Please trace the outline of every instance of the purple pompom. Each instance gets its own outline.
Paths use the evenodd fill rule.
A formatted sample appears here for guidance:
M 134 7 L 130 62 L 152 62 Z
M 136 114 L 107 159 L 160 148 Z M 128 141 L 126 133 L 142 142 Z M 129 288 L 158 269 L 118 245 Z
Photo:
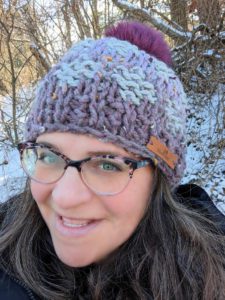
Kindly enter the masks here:
M 135 45 L 140 49 L 143 50 L 153 56 L 167 64 L 168 66 L 172 66 L 172 61 L 171 54 L 170 50 L 161 33 L 158 31 L 144 24 L 137 22 L 131 22 L 125 21 L 127 22 L 120 22 L 115 26 L 110 27 L 106 30 L 105 35 L 107 37 L 114 37 L 121 40 L 125 40 Z

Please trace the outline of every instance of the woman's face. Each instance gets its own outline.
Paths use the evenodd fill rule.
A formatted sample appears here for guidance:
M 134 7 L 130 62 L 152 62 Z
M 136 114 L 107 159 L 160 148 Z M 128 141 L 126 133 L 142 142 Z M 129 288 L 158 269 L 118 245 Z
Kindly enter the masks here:
M 71 267 L 80 267 L 101 261 L 126 241 L 133 233 L 142 218 L 151 195 L 153 176 L 153 172 L 149 166 L 136 170 L 127 187 L 121 193 L 111 196 L 102 196 L 96 194 L 84 184 L 77 169 L 69 166 L 61 179 L 54 183 L 50 184 L 43 184 L 31 181 L 31 192 L 39 208 L 41 214 L 50 232 L 55 250 L 60 260 Z M 121 148 L 109 143 L 105 143 L 91 137 L 69 133 L 46 133 L 37 138 L 37 142 L 46 142 L 68 157 L 73 160 L 80 160 L 90 156 L 90 151 L 92 154 L 100 152 L 112 152 L 122 156 L 134 158 L 133 156 Z

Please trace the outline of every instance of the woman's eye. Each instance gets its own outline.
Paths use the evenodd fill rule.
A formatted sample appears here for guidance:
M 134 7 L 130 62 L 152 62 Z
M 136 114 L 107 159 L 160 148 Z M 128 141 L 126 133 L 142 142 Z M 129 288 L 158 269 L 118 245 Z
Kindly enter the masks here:
M 105 171 L 121 171 L 122 169 L 118 164 L 106 161 L 102 161 L 100 162 L 99 163 L 100 170 L 101 169 Z
M 49 152 L 51 151 L 45 151 L 47 152 L 42 151 L 44 152 L 39 153 L 38 158 L 38 160 L 44 162 L 42 163 L 50 164 L 54 164 L 58 162 L 59 160 L 59 159 L 56 154 Z

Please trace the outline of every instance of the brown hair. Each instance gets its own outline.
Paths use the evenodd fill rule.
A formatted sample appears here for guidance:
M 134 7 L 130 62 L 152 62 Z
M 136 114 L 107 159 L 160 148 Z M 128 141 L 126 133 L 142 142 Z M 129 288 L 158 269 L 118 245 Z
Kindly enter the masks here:
M 23 194 L 1 205 L 0 214 L 1 229 L 0 234 L 0 267 L 21 280 L 43 299 L 52 299 L 56 300 L 69 299 L 91 299 L 99 300 L 104 299 L 139 299 L 155 299 L 159 300 L 170 299 L 178 300 L 189 299 L 219 300 L 225 299 L 225 239 L 212 222 L 197 212 L 189 209 L 179 201 L 177 197 L 172 194 L 167 181 L 162 174 L 158 172 L 156 185 L 144 217 L 131 237 L 105 261 L 100 264 L 77 269 L 66 266 L 56 257 L 49 232 L 30 193 L 29 189 Z

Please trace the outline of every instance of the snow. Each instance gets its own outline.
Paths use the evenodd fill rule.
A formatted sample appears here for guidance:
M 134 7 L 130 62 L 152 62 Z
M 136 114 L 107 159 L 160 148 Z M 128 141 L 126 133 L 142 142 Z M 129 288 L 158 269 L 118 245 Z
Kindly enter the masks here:
M 0 158 L 0 192 L 1 196 L 0 198 L 0 202 L 6 201 L 9 198 L 19 193 L 24 189 L 26 180 L 26 177 L 21 167 L 19 157 L 19 152 L 15 149 L 11 148 L 10 146 L 4 145 L 2 147 L 1 145 Z
M 210 56 L 214 55 L 215 51 L 214 49 L 209 49 L 202 54 L 206 56 Z
M 190 182 L 197 183 L 205 189 L 212 198 L 217 207 L 225 214 L 225 153 L 224 148 L 221 147 L 221 152 L 218 146 L 219 142 L 224 140 L 223 115 L 222 109 L 218 110 L 219 104 L 219 100 L 222 106 L 221 97 L 224 97 L 225 86 L 221 85 L 216 92 L 211 98 L 208 98 L 204 95 L 198 95 L 194 94 L 189 97 L 190 108 L 188 122 L 188 137 L 187 166 L 183 182 Z M 198 97 L 198 101 L 196 101 L 196 97 Z
M 5 201 L 12 196 L 17 194 L 23 190 L 25 186 L 26 177 L 22 169 L 20 164 L 19 153 L 17 149 L 13 148 L 9 140 L 2 142 L 5 138 L 4 132 L 0 122 L 0 125 L 0 184 L 0 202 Z M 18 135 L 19 133 L 20 138 L 23 134 L 24 121 L 30 106 L 31 101 L 34 97 L 34 88 L 32 85 L 25 87 L 18 92 L 17 97 L 18 102 L 17 109 L 17 123 L 19 126 Z M 0 97 L 0 105 L 4 112 L 4 118 L 6 123 L 11 124 L 12 122 L 12 101 L 10 97 Z
M 223 31 L 219 33 L 219 38 L 221 39 L 225 39 L 225 31 Z

